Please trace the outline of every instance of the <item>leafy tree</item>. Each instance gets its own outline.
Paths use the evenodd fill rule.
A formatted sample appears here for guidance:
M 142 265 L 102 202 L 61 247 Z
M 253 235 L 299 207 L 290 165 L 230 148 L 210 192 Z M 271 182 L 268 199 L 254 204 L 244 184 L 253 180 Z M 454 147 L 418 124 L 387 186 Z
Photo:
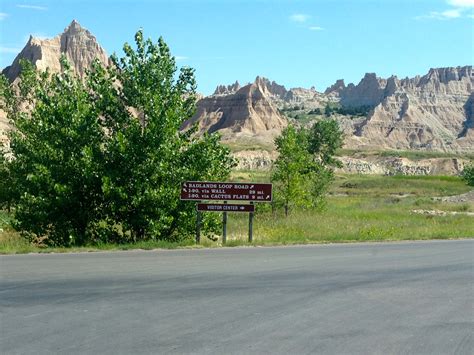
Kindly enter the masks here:
M 10 183 L 2 183 L 0 186 L 0 208 L 4 208 L 6 207 L 9 212 L 14 198 L 13 191 Z M 10 165 L 4 152 L 2 150 L 0 153 L 0 181 L 7 182 L 12 182 L 12 176 L 10 168 Z
M 297 207 L 323 207 L 325 200 L 325 195 L 331 183 L 334 179 L 333 168 L 341 165 L 334 157 L 335 152 L 342 144 L 342 135 L 336 121 L 319 121 L 310 129 L 298 129 L 289 125 L 275 141 L 279 156 L 275 161 L 272 173 L 272 180 L 275 185 L 275 203 L 284 206 L 285 215 L 288 215 L 290 208 Z
M 105 133 L 100 126 L 99 114 L 90 99 L 88 91 L 81 81 L 74 78 L 65 60 L 63 59 L 64 72 L 50 76 L 46 73 L 40 74 L 36 72 L 31 64 L 25 61 L 22 65 L 20 95 L 16 97 L 13 87 L 5 88 L 5 80 L 2 89 L 7 92 L 7 97 L 15 97 L 6 108 L 15 129 L 10 134 L 13 159 L 7 166 L 12 178 L 7 183 L 13 184 L 11 194 L 18 196 L 15 212 L 16 228 L 22 231 L 29 236 L 48 236 L 49 244 L 56 245 L 83 244 L 89 227 L 96 218 L 97 210 L 101 203 L 101 182 L 100 178 L 103 153 L 101 145 Z M 29 115 L 20 108 L 33 104 L 34 108 Z
M 111 57 L 116 66 L 114 73 L 121 85 L 119 94 L 124 106 L 137 113 L 138 119 L 130 115 L 116 123 L 118 127 L 117 134 L 110 138 L 107 144 L 108 153 L 106 167 L 106 175 L 103 179 L 103 190 L 109 204 L 107 214 L 112 221 L 119 222 L 130 232 L 133 240 L 142 239 L 159 239 L 178 240 L 190 235 L 193 231 L 195 219 L 194 204 L 179 201 L 180 182 L 187 180 L 219 180 L 227 177 L 234 163 L 229 150 L 221 145 L 217 135 L 205 135 L 199 139 L 192 132 L 179 132 L 180 127 L 195 111 L 195 91 L 196 87 L 193 70 L 189 68 L 182 68 L 177 75 L 177 67 L 168 47 L 161 37 L 156 44 L 149 40 L 144 40 L 140 30 L 135 37 L 137 49 L 133 50 L 129 44 L 124 45 L 124 58 Z M 205 215 L 203 224 L 216 231 L 218 224 L 215 216 Z M 113 114 L 109 119 L 115 122 Z
M 27 236 L 46 236 L 50 245 L 81 245 L 91 242 L 125 242 L 149 239 L 181 240 L 193 234 L 195 217 L 194 204 L 179 201 L 180 183 L 185 180 L 216 180 L 226 178 L 234 163 L 229 150 L 221 145 L 217 135 L 195 136 L 195 130 L 180 132 L 180 126 L 195 112 L 195 85 L 193 69 L 183 68 L 178 72 L 175 61 L 162 38 L 156 43 L 144 39 L 141 30 L 135 36 L 136 50 L 126 43 L 123 58 L 111 57 L 114 64 L 104 69 L 97 60 L 84 81 L 73 76 L 64 60 L 65 71 L 51 76 L 47 73 L 38 74 L 30 63 L 22 63 L 23 67 L 19 89 L 15 90 L 3 77 L 0 81 L 2 104 L 15 127 L 11 135 L 11 152 L 14 158 L 11 162 L 2 164 L 0 175 L 7 171 L 13 175 L 13 192 L 19 196 L 15 204 L 16 227 Z M 203 230 L 210 233 L 218 227 L 217 217 L 209 214 L 203 220 Z M 0 191 L 7 185 L 2 182 Z
M 320 161 L 323 166 L 330 167 L 341 167 L 341 163 L 334 157 L 337 150 L 343 145 L 343 135 L 340 129 L 338 122 L 334 120 L 329 120 L 322 120 L 315 123 L 310 130 L 308 141 L 308 149 L 310 153 L 314 155 L 316 159 Z
M 471 162 L 472 163 L 464 167 L 462 174 L 463 179 L 464 179 L 469 186 L 474 186 L 474 164 Z
M 283 130 L 281 135 L 275 139 L 275 143 L 279 156 L 274 163 L 271 179 L 275 186 L 275 203 L 284 206 L 285 216 L 288 216 L 290 208 L 295 207 L 307 207 L 310 203 L 308 198 L 307 185 L 307 176 L 313 163 L 307 148 L 307 135 L 305 129 L 297 129 L 294 125 L 290 125 Z

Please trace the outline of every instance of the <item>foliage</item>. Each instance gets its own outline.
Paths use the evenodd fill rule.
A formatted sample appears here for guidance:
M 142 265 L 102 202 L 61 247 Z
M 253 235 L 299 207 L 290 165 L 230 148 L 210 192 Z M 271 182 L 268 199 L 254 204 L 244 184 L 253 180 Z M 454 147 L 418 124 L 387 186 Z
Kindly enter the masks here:
M 463 178 L 469 186 L 474 186 L 474 163 L 471 162 L 470 164 L 465 166 L 463 170 L 462 175 Z
M 279 155 L 274 164 L 271 179 L 275 186 L 275 207 L 283 206 L 286 217 L 292 207 L 322 207 L 325 201 L 324 197 L 334 177 L 333 168 L 341 165 L 334 157 L 336 151 L 342 144 L 342 133 L 339 129 L 337 122 L 324 120 L 315 123 L 311 129 L 307 130 L 303 128 L 298 129 L 290 125 L 276 138 L 275 143 Z
M 165 240 L 178 242 L 187 238 L 193 233 L 195 216 L 193 205 L 179 200 L 180 183 L 185 180 L 212 180 L 227 178 L 234 163 L 227 148 L 222 146 L 217 135 L 194 136 L 194 130 L 180 132 L 180 126 L 194 113 L 196 85 L 192 68 L 182 68 L 178 73 L 174 58 L 162 38 L 156 43 L 144 39 L 140 30 L 135 37 L 136 51 L 129 44 L 124 45 L 125 57 L 112 56 L 113 65 L 105 69 L 97 60 L 85 80 L 74 77 L 66 61 L 62 61 L 64 72 L 52 75 L 36 73 L 31 64 L 23 62 L 20 91 L 16 92 L 3 78 L 0 87 L 4 94 L 2 102 L 15 128 L 11 135 L 11 152 L 15 159 L 1 167 L 0 174 L 10 171 L 14 178 L 13 190 L 18 196 L 15 202 L 15 225 L 22 233 L 31 237 L 46 236 L 48 244 L 57 246 L 82 245 L 93 242 L 133 242 L 145 240 Z M 203 220 L 203 231 L 211 233 L 219 227 L 216 217 L 209 215 Z M 26 105 L 32 106 L 28 113 L 23 109 Z
M 14 192 L 10 183 L 2 183 L 0 186 L 0 208 L 6 208 L 10 210 L 14 197 Z M 0 152 L 0 181 L 7 182 L 12 182 L 12 175 L 9 163 L 5 153 L 2 149 Z
M 281 135 L 275 139 L 275 144 L 279 155 L 274 164 L 271 179 L 275 186 L 274 199 L 276 204 L 284 207 L 287 216 L 291 207 L 304 207 L 310 204 L 307 191 L 308 175 L 313 162 L 307 148 L 307 135 L 305 129 L 298 129 L 290 124 L 288 127 L 284 129 Z
M 331 167 L 341 167 L 341 163 L 336 159 L 334 158 L 339 148 L 342 147 L 343 141 L 343 135 L 336 120 L 322 120 L 315 123 L 310 130 L 308 142 L 308 151 L 316 157 L 322 164 L 322 166 Z
M 364 117 L 362 116 L 367 116 L 369 112 L 373 109 L 373 106 L 365 105 L 355 107 L 349 106 L 343 106 L 338 103 L 334 102 L 328 102 L 324 109 L 324 113 L 326 117 L 330 117 L 333 113 L 342 115 L 357 116 Z M 313 112 L 322 114 L 321 110 Z
M 92 220 L 96 218 L 97 210 L 101 204 L 100 178 L 103 154 L 101 146 L 104 135 L 100 125 L 99 114 L 90 98 L 87 90 L 81 81 L 74 78 L 67 64 L 63 58 L 64 72 L 51 77 L 47 74 L 38 74 L 30 63 L 22 62 L 21 93 L 6 110 L 15 128 L 11 133 L 11 148 L 14 158 L 10 164 L 14 193 L 19 197 L 15 203 L 15 227 L 24 232 L 30 237 L 47 235 L 52 245 L 81 244 L 85 242 L 86 232 Z M 20 109 L 25 106 L 34 104 L 35 107 L 29 115 Z M 8 88 L 13 93 L 13 87 Z

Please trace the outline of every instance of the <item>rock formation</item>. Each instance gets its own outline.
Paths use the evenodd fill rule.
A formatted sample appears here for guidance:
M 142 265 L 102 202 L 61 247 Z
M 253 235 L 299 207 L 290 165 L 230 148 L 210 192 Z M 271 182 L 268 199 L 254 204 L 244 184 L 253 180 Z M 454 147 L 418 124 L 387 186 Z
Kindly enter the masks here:
M 105 65 L 109 65 L 109 59 L 105 51 L 98 43 L 93 35 L 87 30 L 81 27 L 77 21 L 73 20 L 63 33 L 51 39 L 41 39 L 30 36 L 29 40 L 23 49 L 16 57 L 11 65 L 5 68 L 2 72 L 12 83 L 18 78 L 20 71 L 20 59 L 26 59 L 32 62 L 38 70 L 45 71 L 48 67 L 51 72 L 59 72 L 61 69 L 60 59 L 61 55 L 65 55 L 71 65 L 71 67 L 78 76 L 83 77 L 87 68 L 90 68 L 93 61 L 97 58 Z M 5 113 L 0 110 L 0 143 L 7 144 L 6 131 L 10 128 Z
M 408 150 L 413 149 L 465 153 L 474 153 L 474 74 L 472 66 L 430 69 L 426 75 L 400 79 L 395 76 L 384 79 L 373 73 L 366 74 L 359 83 L 346 85 L 341 79 L 321 93 L 313 89 L 297 88 L 287 89 L 282 85 L 263 77 L 257 77 L 253 83 L 241 87 L 238 81 L 230 85 L 219 85 L 212 96 L 199 98 L 196 114 L 183 124 L 183 129 L 188 129 L 196 123 L 199 133 L 219 131 L 225 143 L 239 145 L 241 151 L 251 145 L 253 153 L 239 153 L 244 166 L 269 167 L 268 156 L 272 156 L 273 141 L 290 120 L 304 126 L 324 117 L 326 107 L 329 103 L 333 110 L 332 117 L 339 121 L 346 137 L 345 146 L 352 149 L 369 149 L 375 151 L 386 149 Z M 28 59 L 40 70 L 61 71 L 60 58 L 63 53 L 69 61 L 76 74 L 82 78 L 95 57 L 108 66 L 109 59 L 92 34 L 73 20 L 63 33 L 51 39 L 40 39 L 32 37 L 10 66 L 2 71 L 14 83 L 20 72 L 19 61 L 23 58 Z M 388 173 L 386 169 L 366 162 L 347 159 L 347 170 Z M 0 142 L 8 143 L 4 134 L 9 128 L 4 112 L 0 111 Z M 394 160 L 389 170 L 408 174 L 412 168 L 404 168 L 403 162 Z M 412 173 L 433 172 L 438 170 L 415 166 Z M 264 151 L 263 158 L 256 151 L 260 147 Z
M 338 96 L 339 96 L 340 92 L 341 92 L 346 88 L 345 83 L 343 79 L 338 79 L 333 85 L 329 87 L 325 90 L 324 94 L 328 95 L 330 94 L 334 94 Z
M 183 129 L 188 129 L 196 123 L 198 126 L 198 133 L 202 133 L 207 132 L 212 133 L 218 131 L 222 134 L 224 140 L 236 140 L 251 137 L 258 141 L 267 143 L 273 141 L 274 137 L 280 133 L 283 128 L 287 125 L 287 120 L 280 114 L 278 110 L 272 102 L 271 96 L 276 95 L 282 89 L 275 86 L 269 85 L 267 81 L 257 77 L 256 81 L 241 88 L 233 94 L 223 95 L 214 95 L 203 99 L 198 102 L 196 114 L 190 119 L 183 124 Z
M 239 90 L 241 87 L 238 81 L 237 80 L 234 84 L 228 85 L 218 85 L 215 90 L 213 95 L 227 95 L 232 94 Z
M 354 135 L 348 142 L 348 146 L 352 148 L 368 147 L 381 149 L 385 148 L 396 149 L 421 149 L 445 151 L 474 151 L 473 119 L 472 115 L 474 78 L 471 65 L 463 67 L 431 69 L 427 75 L 410 79 L 398 80 L 395 76 L 385 80 L 376 78 L 372 75 L 368 76 L 357 86 L 341 92 L 341 105 L 346 106 L 370 105 L 374 107 L 364 122 L 355 129 Z M 361 97 L 365 89 L 367 96 Z
M 90 67 L 92 63 L 96 58 L 106 65 L 109 63 L 109 59 L 105 51 L 97 42 L 95 37 L 87 30 L 81 27 L 77 21 L 73 20 L 63 33 L 51 39 L 39 39 L 31 36 L 23 49 L 18 55 L 10 66 L 6 67 L 2 72 L 10 81 L 14 81 L 18 76 L 20 72 L 20 59 L 26 59 L 32 62 L 38 70 L 45 71 L 48 67 L 51 72 L 59 72 L 61 69 L 60 58 L 63 53 L 70 63 L 75 73 L 80 76 L 84 76 L 86 69 Z

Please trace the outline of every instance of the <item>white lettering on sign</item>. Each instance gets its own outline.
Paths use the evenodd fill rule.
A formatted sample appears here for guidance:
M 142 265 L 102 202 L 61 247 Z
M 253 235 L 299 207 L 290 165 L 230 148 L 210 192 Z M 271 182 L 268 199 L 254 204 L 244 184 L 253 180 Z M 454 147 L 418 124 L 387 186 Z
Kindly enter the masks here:
M 194 183 L 188 183 L 189 187 L 194 188 L 210 188 L 210 189 L 214 188 L 218 188 L 218 184 L 212 184 Z

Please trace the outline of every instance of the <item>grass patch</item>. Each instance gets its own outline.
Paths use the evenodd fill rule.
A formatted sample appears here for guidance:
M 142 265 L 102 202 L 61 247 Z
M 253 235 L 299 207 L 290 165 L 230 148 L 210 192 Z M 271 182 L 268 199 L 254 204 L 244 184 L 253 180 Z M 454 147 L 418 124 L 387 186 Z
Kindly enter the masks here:
M 435 151 L 414 151 L 392 150 L 385 150 L 381 151 L 367 150 L 340 149 L 336 152 L 338 156 L 347 156 L 356 158 L 379 157 L 391 157 L 406 158 L 415 161 L 424 159 L 443 158 L 460 158 L 464 159 L 473 160 L 474 158 L 474 153 L 450 153 Z
M 246 139 L 247 138 L 242 138 L 237 141 L 225 141 L 221 143 L 226 146 L 234 153 L 242 151 L 261 151 L 274 152 L 275 148 L 274 144 L 270 142 L 269 143 L 263 142 L 256 142 L 255 139 L 250 138 Z
M 239 171 L 234 171 L 232 172 L 229 180 L 232 182 L 245 181 L 249 181 L 257 183 L 266 183 L 270 182 L 270 171 L 260 170 L 237 170 Z
M 257 211 L 254 221 L 254 245 L 276 245 L 347 242 L 384 241 L 466 238 L 474 238 L 474 217 L 464 215 L 432 216 L 411 213 L 415 209 L 467 212 L 474 211 L 474 202 L 453 203 L 437 201 L 431 197 L 457 195 L 471 190 L 459 177 L 433 176 L 381 176 L 359 175 L 338 175 L 328 197 L 326 209 L 321 212 L 307 210 L 293 211 L 287 219 L 281 211 L 273 215 L 268 205 L 258 205 Z M 192 239 L 179 244 L 160 241 L 152 241 L 121 245 L 112 244 L 96 245 L 77 248 L 40 248 L 29 244 L 10 227 L 10 216 L 4 212 L 0 212 L 0 253 L 4 254 L 38 252 L 78 252 L 141 249 L 149 250 L 159 248 L 166 249 L 183 248 L 216 247 L 221 246 L 221 241 L 213 242 L 203 237 L 201 246 L 196 246 Z M 248 215 L 228 213 L 228 247 L 247 245 L 248 231 Z M 232 173 L 232 180 L 239 181 L 269 182 L 269 172 L 240 171 Z

